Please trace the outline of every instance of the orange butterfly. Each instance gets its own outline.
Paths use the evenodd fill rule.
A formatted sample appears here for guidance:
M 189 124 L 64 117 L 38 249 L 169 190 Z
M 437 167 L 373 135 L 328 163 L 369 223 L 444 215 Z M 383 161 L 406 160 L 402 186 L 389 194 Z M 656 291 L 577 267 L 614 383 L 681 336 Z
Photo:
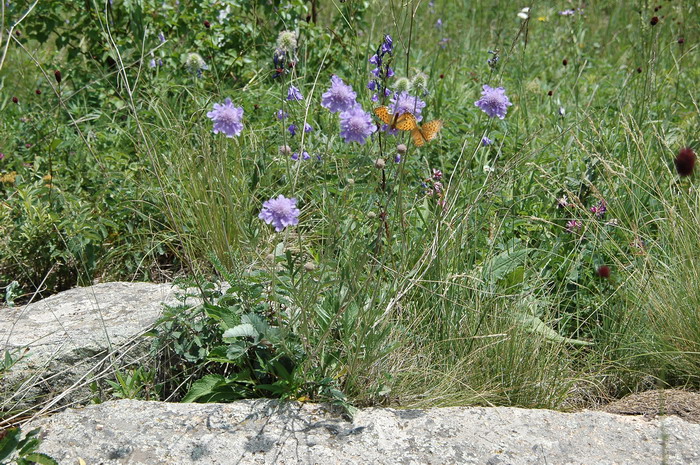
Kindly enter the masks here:
M 417 129 L 417 122 L 415 116 L 412 114 L 407 112 L 399 115 L 393 114 L 389 112 L 389 108 L 385 106 L 381 106 L 374 109 L 374 113 L 386 124 L 393 130 L 411 131 Z
M 434 139 L 442 128 L 443 124 L 441 120 L 433 120 L 422 125 L 422 127 L 417 125 L 413 130 L 412 128 L 411 134 L 413 141 L 417 147 L 422 147 L 425 143 Z

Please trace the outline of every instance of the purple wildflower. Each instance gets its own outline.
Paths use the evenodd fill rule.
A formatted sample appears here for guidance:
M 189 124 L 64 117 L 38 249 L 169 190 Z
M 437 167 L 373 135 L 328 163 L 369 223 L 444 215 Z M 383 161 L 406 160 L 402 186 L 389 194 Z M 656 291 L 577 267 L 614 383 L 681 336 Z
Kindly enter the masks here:
M 384 38 L 384 41 L 381 47 L 381 53 L 383 54 L 387 53 L 391 54 L 393 50 L 393 40 L 391 36 L 387 34 Z
M 507 107 L 512 105 L 505 93 L 504 87 L 493 88 L 488 85 L 484 85 L 481 99 L 475 102 L 475 105 L 481 109 L 491 117 L 497 117 L 501 119 L 505 118 L 507 110 Z
M 367 88 L 372 91 L 374 91 L 375 90 L 377 86 L 377 82 L 373 80 L 367 84 Z
M 297 161 L 299 158 L 299 154 L 298 152 L 294 152 L 291 156 L 290 158 L 295 161 Z
M 425 102 L 416 97 L 411 96 L 409 93 L 404 91 L 391 99 L 392 105 L 390 105 L 393 114 L 399 115 L 406 113 L 410 113 L 414 115 L 417 121 L 421 121 L 422 119 L 421 111 L 426 106 Z
M 607 210 L 606 203 L 604 200 L 601 200 L 597 206 L 594 206 L 590 208 L 590 210 L 596 217 L 601 218 L 603 217 Z
M 394 161 L 394 162 L 398 164 L 399 162 L 400 164 L 402 157 L 400 156 L 402 155 L 397 153 L 395 156 Z
M 386 77 L 389 78 L 393 77 L 395 74 L 394 70 L 390 67 L 388 67 L 387 70 Z
M 340 113 L 340 122 L 341 130 L 340 134 L 344 139 L 346 143 L 353 142 L 364 144 L 366 138 L 376 131 L 376 126 L 373 121 L 371 115 L 363 110 L 361 106 L 357 105 L 351 109 Z
M 158 37 L 161 43 L 165 43 L 166 41 L 166 40 L 165 36 L 163 32 L 159 32 Z
M 297 127 L 295 124 L 291 124 L 287 129 L 291 135 L 292 136 L 294 136 L 296 133 Z
M 305 123 L 304 126 L 304 131 L 305 133 L 309 133 L 309 132 L 313 131 L 313 127 L 307 123 Z
M 292 100 L 296 101 L 303 100 L 303 97 L 299 89 L 294 86 L 290 86 L 288 90 L 287 100 L 292 101 Z
M 439 29 L 442 28 L 443 24 L 442 20 L 439 17 L 438 20 L 436 22 L 435 27 Z
M 382 124 L 381 128 L 379 129 L 383 132 L 386 132 L 388 135 L 395 136 L 399 134 L 399 129 L 395 128 L 396 129 L 392 129 L 389 124 Z
M 311 158 L 308 152 L 307 151 L 303 151 L 302 155 L 302 159 L 305 160 L 307 160 Z
M 574 233 L 581 230 L 583 226 L 581 221 L 579 220 L 571 220 L 567 222 L 566 227 L 567 231 L 571 233 Z
M 488 146 L 492 144 L 493 144 L 493 140 L 492 140 L 486 136 L 484 136 L 481 141 L 482 146 Z
M 288 113 L 281 109 L 280 109 L 276 112 L 275 116 L 276 114 L 277 119 L 281 121 L 285 119 L 289 116 Z
M 331 78 L 331 86 L 329 90 L 322 95 L 322 100 L 321 105 L 329 110 L 333 113 L 346 111 L 355 106 L 357 94 L 353 91 L 352 87 L 344 83 L 340 77 L 333 75 Z M 374 82 L 373 80 L 370 84 Z
M 156 60 L 153 58 L 152 58 L 149 63 L 150 68 L 156 68 L 157 66 Z
M 376 54 L 374 54 L 368 61 L 370 63 L 378 66 L 381 62 L 381 61 L 378 55 Z
M 570 16 L 574 14 L 575 14 L 575 10 L 571 9 L 567 9 L 562 11 L 561 12 L 560 10 L 559 15 L 566 16 Z
M 238 107 L 234 106 L 230 98 L 226 98 L 223 104 L 215 103 L 213 106 L 213 110 L 207 113 L 207 116 L 214 122 L 213 130 L 214 134 L 217 134 L 222 131 L 227 137 L 231 138 L 239 135 L 243 128 L 242 119 L 244 111 L 242 107 Z
M 298 224 L 298 218 L 300 211 L 296 206 L 296 198 L 289 199 L 280 194 L 277 199 L 273 198 L 264 202 L 259 218 L 269 224 L 273 225 L 278 233 L 282 231 L 285 227 Z

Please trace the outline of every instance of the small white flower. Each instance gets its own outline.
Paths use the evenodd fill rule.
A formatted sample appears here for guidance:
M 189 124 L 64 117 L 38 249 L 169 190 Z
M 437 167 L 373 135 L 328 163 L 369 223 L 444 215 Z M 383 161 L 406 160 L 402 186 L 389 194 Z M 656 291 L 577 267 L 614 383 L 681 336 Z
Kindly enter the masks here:
M 520 10 L 520 12 L 516 15 L 520 18 L 524 20 L 525 20 L 529 18 L 529 13 L 530 9 L 529 7 L 525 7 Z
M 483 170 L 486 173 L 490 173 L 495 172 L 495 168 L 494 168 L 487 164 L 488 165 L 484 165 Z
M 566 113 L 566 111 L 564 107 L 560 106 L 558 111 L 560 116 L 564 117 Z

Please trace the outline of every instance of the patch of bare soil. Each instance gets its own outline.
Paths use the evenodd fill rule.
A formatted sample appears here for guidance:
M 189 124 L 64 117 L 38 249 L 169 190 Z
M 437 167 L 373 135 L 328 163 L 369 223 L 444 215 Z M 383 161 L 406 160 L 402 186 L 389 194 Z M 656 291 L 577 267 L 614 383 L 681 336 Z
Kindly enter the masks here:
M 650 419 L 660 415 L 675 415 L 689 422 L 700 424 L 700 393 L 678 390 L 653 390 L 629 395 L 621 399 L 601 407 L 600 410 L 610 413 L 626 415 L 642 415 Z

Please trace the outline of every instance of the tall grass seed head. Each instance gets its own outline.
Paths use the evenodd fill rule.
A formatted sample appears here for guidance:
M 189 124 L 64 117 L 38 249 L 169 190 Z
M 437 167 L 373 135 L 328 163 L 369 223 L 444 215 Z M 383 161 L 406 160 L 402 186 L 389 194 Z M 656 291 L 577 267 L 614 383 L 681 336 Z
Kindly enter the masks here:
M 223 104 L 215 103 L 212 110 L 206 114 L 214 122 L 213 130 L 214 134 L 217 134 L 222 131 L 227 137 L 231 138 L 239 135 L 243 128 L 242 118 L 244 111 L 242 107 L 236 107 L 232 102 L 230 98 L 226 98 Z
M 696 154 L 690 147 L 686 147 L 681 149 L 678 154 L 674 160 L 675 166 L 679 176 L 684 177 L 690 176 L 693 172 L 696 160 Z

